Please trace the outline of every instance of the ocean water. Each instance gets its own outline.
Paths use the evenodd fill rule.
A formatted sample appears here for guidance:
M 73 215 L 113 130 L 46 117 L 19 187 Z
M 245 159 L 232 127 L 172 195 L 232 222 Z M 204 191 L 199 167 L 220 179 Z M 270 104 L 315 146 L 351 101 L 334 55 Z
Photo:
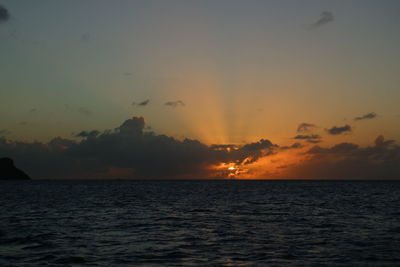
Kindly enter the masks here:
M 0 181 L 0 266 L 266 266 L 306 265 L 381 266 L 400 266 L 400 182 L 256 181 Z

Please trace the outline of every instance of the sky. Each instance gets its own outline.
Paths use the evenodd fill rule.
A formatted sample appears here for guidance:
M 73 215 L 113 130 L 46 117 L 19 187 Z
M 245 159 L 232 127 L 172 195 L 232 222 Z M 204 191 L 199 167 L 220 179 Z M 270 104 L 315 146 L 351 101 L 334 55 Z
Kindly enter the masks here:
M 400 34 L 400 2 L 396 0 L 369 1 L 279 0 L 162 1 L 98 0 L 38 1 L 0 0 L 0 157 L 14 157 L 16 164 L 37 178 L 140 178 L 345 179 L 400 179 L 400 123 L 400 74 Z

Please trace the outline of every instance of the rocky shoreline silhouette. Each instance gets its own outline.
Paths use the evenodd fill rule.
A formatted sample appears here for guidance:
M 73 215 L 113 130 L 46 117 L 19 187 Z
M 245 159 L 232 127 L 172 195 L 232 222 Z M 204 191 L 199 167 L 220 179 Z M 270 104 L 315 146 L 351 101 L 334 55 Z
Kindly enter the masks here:
M 19 169 L 15 167 L 13 160 L 9 158 L 5 157 L 4 158 L 0 158 L 0 180 L 30 180 L 31 178 L 25 173 Z

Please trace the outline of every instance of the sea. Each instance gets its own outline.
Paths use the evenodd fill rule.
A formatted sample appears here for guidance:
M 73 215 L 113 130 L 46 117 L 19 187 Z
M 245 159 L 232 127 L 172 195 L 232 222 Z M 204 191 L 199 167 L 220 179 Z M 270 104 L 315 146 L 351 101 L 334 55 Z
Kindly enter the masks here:
M 400 266 L 400 182 L 379 181 L 238 181 L 234 180 L 216 181 L 128 181 L 124 180 L 102 181 L 34 181 L 0 181 L 0 266 Z

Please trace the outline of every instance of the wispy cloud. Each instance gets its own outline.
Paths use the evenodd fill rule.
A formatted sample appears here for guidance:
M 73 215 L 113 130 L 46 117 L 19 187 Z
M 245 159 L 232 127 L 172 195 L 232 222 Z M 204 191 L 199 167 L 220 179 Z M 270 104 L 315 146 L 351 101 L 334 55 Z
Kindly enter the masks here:
M 141 102 L 138 103 L 134 102 L 131 104 L 134 106 L 139 106 L 143 107 L 148 105 L 150 103 L 150 99 L 146 99 L 148 100 L 145 100 Z
M 319 19 L 313 23 L 311 24 L 311 28 L 317 28 L 332 22 L 336 19 L 335 18 L 334 14 L 330 11 L 323 11 L 320 15 Z
M 326 129 L 327 132 L 332 135 L 339 135 L 347 132 L 351 132 L 352 131 L 352 127 L 349 125 L 346 125 L 342 126 L 334 126 L 328 129 Z
M 94 113 L 90 110 L 84 107 L 82 107 L 78 109 L 78 112 L 84 115 L 89 116 L 93 114 Z
M 175 107 L 173 108 L 177 107 L 181 106 L 181 107 L 185 106 L 185 103 L 183 101 L 179 100 L 175 101 L 169 101 L 165 103 L 166 106 Z
M 316 135 L 298 135 L 294 137 L 294 139 L 301 140 L 319 139 L 321 138 L 320 136 L 315 134 Z
M 321 136 L 316 134 L 313 134 L 309 135 L 296 135 L 293 139 L 299 140 L 303 140 L 309 143 L 320 143 L 321 141 Z
M 297 129 L 298 134 L 299 133 L 310 132 L 312 129 L 316 128 L 316 125 L 311 123 L 300 123 Z
M 377 114 L 373 112 L 369 113 L 368 113 L 358 117 L 354 118 L 354 120 L 358 121 L 363 120 L 376 118 L 377 116 Z

